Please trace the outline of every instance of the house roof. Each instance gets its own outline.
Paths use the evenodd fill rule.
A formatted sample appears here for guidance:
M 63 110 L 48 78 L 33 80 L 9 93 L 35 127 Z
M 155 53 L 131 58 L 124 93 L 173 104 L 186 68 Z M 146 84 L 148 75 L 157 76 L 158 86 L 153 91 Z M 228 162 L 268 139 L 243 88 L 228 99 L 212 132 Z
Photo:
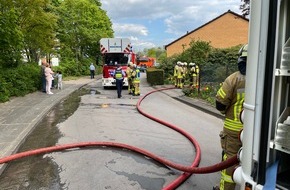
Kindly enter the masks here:
M 172 44 L 189 35 L 202 28 L 218 19 L 227 14 L 230 13 L 236 16 L 245 20 L 245 21 L 249 21 L 250 20 L 246 18 L 241 15 L 238 14 L 230 10 L 228 10 L 228 11 L 213 19 L 201 26 L 195 29 L 190 32 L 188 32 L 184 35 L 170 43 L 166 45 L 165 44 L 165 49 Z

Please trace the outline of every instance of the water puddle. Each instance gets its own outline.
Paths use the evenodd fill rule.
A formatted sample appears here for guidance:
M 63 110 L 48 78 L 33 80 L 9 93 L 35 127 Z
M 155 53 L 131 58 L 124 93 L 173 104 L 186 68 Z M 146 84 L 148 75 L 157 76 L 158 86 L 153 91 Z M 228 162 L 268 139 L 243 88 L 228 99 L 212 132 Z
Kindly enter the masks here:
M 49 157 L 43 158 L 43 155 L 39 155 L 25 158 L 14 161 L 10 163 L 0 177 L 0 189 L 63 189 L 64 185 L 60 183 L 59 172 L 59 168 Z M 100 93 L 93 89 L 89 89 L 85 87 L 69 95 L 65 100 L 56 105 L 43 119 L 35 128 L 31 134 L 27 138 L 24 143 L 20 147 L 18 152 L 21 152 L 34 149 L 56 145 L 58 139 L 62 136 L 58 129 L 57 124 L 63 122 L 75 112 L 79 106 L 80 102 L 81 96 L 87 94 L 95 94 Z

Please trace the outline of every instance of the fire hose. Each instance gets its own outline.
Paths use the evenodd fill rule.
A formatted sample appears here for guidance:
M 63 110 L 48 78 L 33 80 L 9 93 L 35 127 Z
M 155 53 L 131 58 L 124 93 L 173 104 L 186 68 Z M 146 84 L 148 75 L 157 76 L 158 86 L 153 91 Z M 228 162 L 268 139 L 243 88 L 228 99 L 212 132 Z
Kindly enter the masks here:
M 201 151 L 197 141 L 190 135 L 185 131 L 171 124 L 154 117 L 144 112 L 140 107 L 142 101 L 149 95 L 155 92 L 172 89 L 174 88 L 165 88 L 149 92 L 138 100 L 137 104 L 137 108 L 140 113 L 147 117 L 168 127 L 180 133 L 190 140 L 194 146 L 196 150 L 196 155 L 194 160 L 191 166 L 186 166 L 172 162 L 164 158 L 162 158 L 150 152 L 143 149 L 126 144 L 113 142 L 85 142 L 69 144 L 59 145 L 31 150 L 19 153 L 14 154 L 0 159 L 0 164 L 8 163 L 12 161 L 26 157 L 31 156 L 65 150 L 70 149 L 92 147 L 112 147 L 130 150 L 151 158 L 156 161 L 170 167 L 185 172 L 167 186 L 162 189 L 165 190 L 169 190 L 174 189 L 180 185 L 189 177 L 194 173 L 199 174 L 212 173 L 217 172 L 234 165 L 239 162 L 237 155 L 220 163 L 211 166 L 205 167 L 198 167 L 200 161 L 201 155 Z

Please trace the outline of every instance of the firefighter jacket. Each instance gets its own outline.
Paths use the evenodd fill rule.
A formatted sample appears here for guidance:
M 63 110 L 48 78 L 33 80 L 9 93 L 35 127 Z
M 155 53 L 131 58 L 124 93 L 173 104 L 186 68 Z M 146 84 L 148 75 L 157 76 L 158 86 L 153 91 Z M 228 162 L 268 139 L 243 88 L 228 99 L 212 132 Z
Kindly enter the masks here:
M 133 82 L 136 83 L 140 82 L 140 71 L 137 67 L 137 69 L 134 69 L 132 72 L 132 74 Z
M 199 67 L 197 65 L 193 65 L 195 66 L 192 66 L 191 71 L 190 69 L 192 76 L 197 76 L 199 73 Z
M 183 78 L 183 74 L 184 72 L 183 67 L 179 66 L 177 72 L 177 78 Z
M 184 67 L 183 68 L 183 76 L 185 77 L 187 74 L 188 70 L 186 66 Z
M 226 78 L 226 79 L 219 90 L 218 91 L 216 97 L 217 109 L 223 113 L 225 114 L 224 128 L 234 131 L 239 131 L 241 130 L 243 126 L 241 122 L 240 121 L 240 112 L 241 112 L 243 108 L 245 84 L 245 75 L 243 75 L 238 71 Z
M 126 74 L 128 79 L 132 79 L 131 78 L 132 69 L 128 66 L 126 70 Z
M 175 65 L 174 70 L 174 77 L 177 77 L 177 74 L 179 66 L 177 65 Z

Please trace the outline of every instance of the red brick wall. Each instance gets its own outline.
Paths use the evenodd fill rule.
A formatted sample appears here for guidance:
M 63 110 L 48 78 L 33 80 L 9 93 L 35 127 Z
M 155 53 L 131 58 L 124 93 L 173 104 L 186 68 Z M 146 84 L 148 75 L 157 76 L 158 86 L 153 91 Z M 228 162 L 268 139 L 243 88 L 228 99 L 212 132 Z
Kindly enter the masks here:
M 166 47 L 167 56 L 169 57 L 175 54 L 182 53 L 183 49 L 187 49 L 189 47 L 189 43 L 193 40 L 200 40 L 210 42 L 211 47 L 220 48 L 226 48 L 235 46 L 240 44 L 244 44 L 248 42 L 248 26 L 249 22 L 246 20 L 236 15 L 229 12 L 202 27 L 183 37 L 171 44 Z

